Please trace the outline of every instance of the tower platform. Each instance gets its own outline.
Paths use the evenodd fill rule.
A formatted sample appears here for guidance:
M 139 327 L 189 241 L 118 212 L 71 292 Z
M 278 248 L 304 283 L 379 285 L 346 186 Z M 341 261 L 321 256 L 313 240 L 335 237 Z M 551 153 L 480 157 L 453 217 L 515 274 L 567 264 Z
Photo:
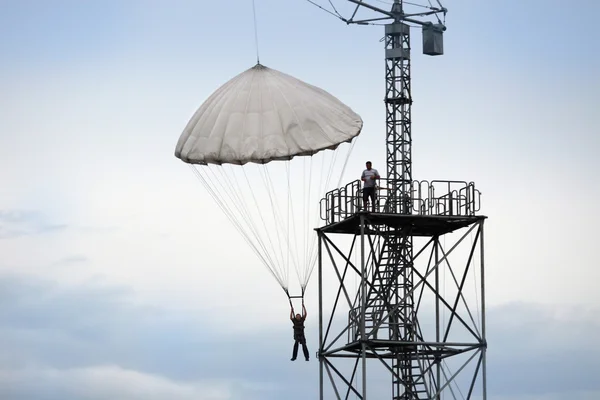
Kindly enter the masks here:
M 332 223 L 316 230 L 327 233 L 350 234 L 360 234 L 361 215 L 365 216 L 369 223 L 369 227 L 364 230 L 366 234 L 372 233 L 373 234 L 385 235 L 385 230 L 371 228 L 373 227 L 380 227 L 394 228 L 394 235 L 401 234 L 403 230 L 409 231 L 411 236 L 431 237 L 432 236 L 443 235 L 468 226 L 478 221 L 488 217 L 482 216 L 441 216 L 405 215 L 363 211 L 353 214 L 341 221 Z
M 475 215 L 480 208 L 481 193 L 476 189 L 473 182 L 457 181 L 413 181 L 411 195 L 402 202 L 394 201 L 388 194 L 391 190 L 386 179 L 380 179 L 380 185 L 376 187 L 376 197 L 375 204 L 369 204 L 366 211 L 362 198 L 361 181 L 353 181 L 342 187 L 328 192 L 321 201 L 321 219 L 327 223 L 316 230 L 326 233 L 359 234 L 361 216 L 368 218 L 369 226 L 367 232 L 382 234 L 382 228 L 393 228 L 397 234 L 405 230 L 409 231 L 411 236 L 433 236 L 446 234 L 470 225 L 487 217 Z

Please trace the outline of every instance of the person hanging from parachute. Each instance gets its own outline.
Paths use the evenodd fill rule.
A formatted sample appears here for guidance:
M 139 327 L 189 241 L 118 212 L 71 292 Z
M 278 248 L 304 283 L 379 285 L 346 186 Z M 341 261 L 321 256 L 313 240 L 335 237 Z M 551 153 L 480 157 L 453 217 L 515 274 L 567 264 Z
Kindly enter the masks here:
M 290 317 L 294 326 L 294 361 L 301 343 L 307 362 L 309 358 L 304 331 L 304 323 L 307 313 L 302 300 L 302 315 L 295 314 L 288 291 L 290 284 L 290 269 L 295 270 L 302 293 L 302 298 L 318 258 L 317 236 L 310 227 L 319 223 L 321 199 L 334 187 L 339 187 L 357 136 L 362 132 L 363 119 L 347 105 L 328 92 L 289 75 L 258 63 L 228 81 L 205 100 L 192 116 L 178 139 L 174 155 L 189 166 L 214 201 L 265 267 L 290 298 L 291 312 Z
M 299 345 L 301 343 L 304 356 L 306 361 L 309 361 L 309 352 L 306 343 L 306 339 L 304 331 L 304 322 L 307 316 L 306 307 L 305 309 L 304 300 L 302 300 L 302 315 L 298 314 L 295 314 L 293 305 L 290 298 L 290 304 L 291 308 L 290 315 L 290 320 L 292 321 L 294 334 L 294 342 L 293 353 L 291 361 L 296 361 Z

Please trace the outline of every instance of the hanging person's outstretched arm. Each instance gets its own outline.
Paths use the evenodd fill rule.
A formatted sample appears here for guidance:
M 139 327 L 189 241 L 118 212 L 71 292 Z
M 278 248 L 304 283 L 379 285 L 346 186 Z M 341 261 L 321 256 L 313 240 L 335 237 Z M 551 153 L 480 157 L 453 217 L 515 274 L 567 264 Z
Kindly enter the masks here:
M 293 320 L 294 320 L 295 316 L 294 315 L 294 310 L 292 305 L 290 313 L 290 319 Z
M 306 319 L 307 314 L 306 309 L 304 303 L 302 305 L 303 310 L 303 314 L 302 318 L 305 319 Z

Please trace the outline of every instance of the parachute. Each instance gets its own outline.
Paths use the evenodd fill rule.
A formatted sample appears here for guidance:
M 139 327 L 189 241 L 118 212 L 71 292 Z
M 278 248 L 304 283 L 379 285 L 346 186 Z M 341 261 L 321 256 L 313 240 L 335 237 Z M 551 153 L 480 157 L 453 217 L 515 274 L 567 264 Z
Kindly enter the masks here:
M 354 144 L 352 140 L 360 134 L 363 124 L 361 117 L 328 92 L 258 63 L 230 80 L 214 92 L 193 115 L 177 142 L 175 156 L 190 165 L 197 178 L 289 297 L 290 285 L 290 271 L 294 271 L 303 296 L 317 260 L 317 239 L 313 229 L 317 226 L 319 217 L 319 201 L 333 184 L 338 187 Z

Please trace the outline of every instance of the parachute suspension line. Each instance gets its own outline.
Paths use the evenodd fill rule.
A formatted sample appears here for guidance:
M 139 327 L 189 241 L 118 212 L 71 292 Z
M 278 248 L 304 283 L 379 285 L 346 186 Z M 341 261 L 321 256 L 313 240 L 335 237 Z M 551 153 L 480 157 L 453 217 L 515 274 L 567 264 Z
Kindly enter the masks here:
M 297 235 L 298 235 L 296 227 L 296 218 L 292 218 L 292 230 L 295 245 L 295 249 L 296 259 L 299 255 L 299 241 Z M 290 161 L 287 162 L 288 170 L 288 191 L 290 198 L 290 203 L 292 216 L 295 216 L 296 214 L 294 211 L 294 204 L 291 187 L 290 171 L 289 164 Z M 299 267 L 297 259 L 296 262 L 296 269 L 298 272 Z
M 313 235 L 307 255 L 305 269 L 303 279 L 301 285 L 303 291 L 306 289 L 313 269 L 316 263 L 318 254 L 316 253 L 317 247 L 317 239 L 316 235 Z M 318 194 L 324 194 L 324 192 L 328 186 L 329 179 L 329 175 L 328 173 L 324 183 L 324 178 L 326 175 L 324 172 L 327 159 L 327 152 L 324 152 L 322 157 L 319 178 L 319 184 L 316 189 Z M 314 226 L 317 226 L 319 218 L 319 214 L 317 211 L 314 216 Z M 335 159 L 335 151 L 333 151 L 330 159 Z M 334 164 L 333 160 L 329 162 L 330 170 Z M 312 163 L 311 165 L 311 180 L 312 178 Z M 306 217 L 310 219 L 310 216 Z M 306 235 L 309 235 L 308 231 Z
M 329 168 L 327 174 L 325 185 L 323 188 L 321 188 L 320 192 L 324 192 L 329 186 L 329 182 L 330 182 L 333 170 L 333 166 L 334 166 L 336 161 L 338 152 L 334 151 L 333 153 L 332 151 L 332 160 L 329 164 Z
M 356 143 L 358 139 L 352 141 L 349 147 L 339 178 L 337 186 L 338 187 L 340 186 L 343 178 L 343 176 L 347 167 L 349 159 Z
M 263 215 L 259 212 L 263 221 L 263 225 L 265 229 L 265 233 L 269 239 L 269 242 L 274 251 L 274 253 L 277 257 L 277 249 L 279 249 L 279 256 L 276 261 L 279 266 L 278 271 L 281 271 L 281 285 L 286 291 L 289 284 L 288 274 L 284 262 L 285 258 L 283 253 L 280 238 L 276 231 L 275 236 L 277 240 L 277 246 L 273 245 L 269 231 Z M 273 201 L 272 193 L 267 186 L 266 192 L 267 191 L 272 208 L 274 208 Z M 273 217 L 275 225 L 275 229 L 278 230 L 282 228 L 277 224 L 278 221 L 277 216 L 274 212 Z M 261 210 L 256 199 L 253 191 L 251 189 L 252 196 L 254 197 L 256 209 Z M 244 170 L 244 176 L 249 188 L 252 186 Z M 261 173 L 260 168 L 258 173 Z
M 198 178 L 202 181 L 205 187 L 209 192 L 212 196 L 214 200 L 222 209 L 226 214 L 239 229 L 242 234 L 249 239 L 249 237 L 246 232 L 241 225 L 237 220 L 233 219 L 234 213 L 231 208 L 228 207 L 226 202 L 222 201 L 222 199 L 225 198 L 218 193 L 217 186 L 210 177 L 207 173 L 205 178 L 199 170 L 195 169 L 194 170 L 197 174 Z M 210 171 L 209 165 L 202 168 L 207 171 Z M 217 182 L 221 182 L 220 180 L 216 180 Z M 227 191 L 224 193 L 229 194 Z M 238 207 L 238 212 L 240 211 Z
M 325 182 L 323 186 L 319 188 L 319 193 L 324 195 L 325 192 L 329 186 L 338 155 L 338 151 L 333 151 L 331 156 L 332 160 L 329 163 L 329 167 L 327 173 Z M 315 262 L 316 264 L 317 250 L 317 241 L 316 237 L 314 237 L 311 249 L 312 258 L 315 260 L 311 264 L 311 268 L 309 273 L 309 277 L 314 267 Z M 322 163 L 321 174 L 323 174 L 325 167 L 325 163 Z M 318 223 L 318 215 L 315 215 L 315 225 L 319 224 Z
M 301 287 L 303 294 L 307 286 L 310 276 L 310 272 L 313 268 L 313 264 L 316 263 L 316 257 L 313 257 L 313 253 L 316 249 L 317 240 L 316 235 L 312 236 L 310 228 L 305 230 L 305 234 L 307 239 L 307 248 L 305 251 L 305 262 L 302 279 L 300 281 Z M 323 185 L 324 172 L 323 174 L 327 152 L 323 152 L 321 159 L 321 173 L 319 176 L 319 183 L 316 189 L 317 194 L 322 193 L 327 184 Z M 313 161 L 315 157 L 311 156 L 309 179 L 309 182 L 312 182 Z M 315 226 L 318 223 L 319 213 L 315 211 Z M 307 225 L 311 221 L 310 215 L 310 211 L 306 216 Z M 310 202 L 310 198 L 307 198 L 307 202 Z M 310 245 L 308 245 L 309 239 L 310 241 Z M 311 187 L 309 186 L 309 192 Z
M 308 181 L 308 188 L 307 190 L 306 169 L 306 163 L 307 157 L 303 157 L 303 166 L 302 171 L 303 179 L 302 202 L 303 214 L 304 218 L 302 218 L 302 247 L 303 263 L 303 267 L 306 268 L 307 258 L 307 246 L 308 236 L 307 231 L 310 229 L 308 225 L 307 216 L 307 205 L 310 211 L 310 204 L 308 200 L 310 196 L 309 194 L 310 185 L 310 181 Z M 301 285 L 303 280 L 299 278 Z M 309 157 L 312 159 L 312 156 Z
M 286 224 L 287 231 L 287 239 L 288 243 L 287 252 L 287 262 L 288 270 L 289 272 L 289 263 L 291 247 L 290 245 L 290 200 L 291 202 L 289 190 L 290 189 L 289 182 L 289 163 L 287 160 L 285 163 L 286 167 L 287 179 L 287 187 L 288 191 L 287 202 L 287 226 Z M 288 277 L 289 277 L 289 273 L 288 272 Z
M 286 160 L 287 185 L 288 199 L 288 236 L 290 228 L 291 228 L 293 236 L 293 241 L 295 244 L 295 250 L 296 250 L 294 259 L 296 263 L 296 274 L 300 282 L 299 266 L 296 259 L 298 254 L 298 242 L 295 224 L 295 218 L 292 217 L 292 222 L 290 227 L 290 211 L 293 217 L 294 215 L 293 203 L 291 190 L 290 167 L 290 161 Z M 288 256 L 292 249 L 289 245 L 288 252 Z
M 262 235 L 259 234 L 258 230 L 253 222 L 255 234 L 261 244 L 266 254 L 272 262 L 272 267 L 279 277 L 279 282 L 283 287 L 287 287 L 287 280 L 285 280 L 276 265 L 280 264 L 278 259 L 273 260 L 270 253 L 266 250 L 266 245 L 263 241 Z M 254 210 L 260 210 L 260 206 L 253 189 L 249 181 L 245 168 L 241 168 L 243 174 L 252 198 L 254 202 Z M 272 239 L 268 232 L 267 224 L 262 213 L 258 212 L 258 215 L 262 223 L 262 225 L 265 231 L 264 233 L 271 248 L 275 249 Z M 238 201 L 245 205 L 246 214 L 251 215 L 245 200 L 245 196 L 239 192 L 238 197 Z M 237 187 L 241 187 L 235 175 L 234 176 Z M 237 193 L 233 184 L 232 189 L 237 195 Z M 274 254 L 275 258 L 277 255 L 275 252 Z M 250 217 L 251 221 L 254 220 Z
M 324 195 L 324 192 L 328 189 L 340 151 L 332 151 L 331 160 L 329 163 L 329 169 L 327 173 L 327 177 L 323 185 L 323 178 L 325 166 L 326 164 L 324 159 L 321 165 L 321 175 L 320 184 L 318 189 L 319 193 Z M 311 248 L 309 254 L 309 261 L 307 265 L 308 270 L 306 274 L 305 281 L 307 284 L 311 276 L 317 261 L 318 254 L 317 251 L 317 239 L 315 235 L 313 239 Z M 339 175 L 336 187 L 340 187 L 351 154 L 356 143 L 356 140 L 351 142 L 346 154 L 342 169 Z M 319 214 L 315 213 L 313 226 L 319 225 Z
M 208 171 L 212 172 L 214 176 L 214 180 L 222 187 L 224 196 L 220 196 L 219 200 L 222 198 L 228 197 L 235 208 L 237 209 L 238 213 L 246 223 L 248 228 L 255 237 L 258 243 L 258 247 L 252 242 L 258 252 L 260 247 L 263 255 L 262 259 L 266 261 L 265 264 L 277 281 L 283 286 L 286 284 L 283 278 L 277 269 L 276 263 L 272 258 L 254 221 L 247 205 L 244 200 L 244 196 L 240 194 L 232 183 L 227 174 L 224 173 L 224 168 L 214 168 L 220 173 L 221 177 L 217 177 L 212 168 L 208 168 Z M 237 185 L 236 176 L 230 166 L 231 173 Z M 251 242 L 250 236 L 246 233 Z M 250 187 L 252 195 L 254 195 Z
M 255 44 L 257 60 L 257 64 L 259 64 L 260 63 L 259 56 L 258 33 L 257 30 L 257 22 L 256 13 L 255 0 L 252 0 L 253 15 L 254 21 Z
M 354 139 L 356 140 L 351 141 L 350 145 L 349 145 L 343 165 L 342 169 L 339 175 L 338 182 L 336 186 L 337 187 L 339 188 L 343 179 L 350 157 L 353 151 L 355 145 L 358 140 L 359 139 Z M 315 249 L 315 255 L 314 253 L 315 261 L 315 265 L 316 263 L 316 259 L 318 255 Z M 310 274 L 311 276 L 314 269 L 313 265 L 313 270 L 310 271 L 309 278 L 310 280 Z M 356 279 L 355 278 L 355 282 L 356 290 L 358 290 Z M 356 265 L 357 260 L 355 256 L 355 265 Z M 316 224 L 318 223 L 318 219 L 315 223 Z
M 278 246 L 275 246 L 269 233 L 269 230 L 263 214 L 259 212 L 259 215 L 263 224 L 264 229 L 270 245 L 272 249 L 281 248 L 280 242 L 278 241 Z M 254 205 L 256 210 L 260 210 L 261 208 L 254 192 L 252 189 L 252 185 L 247 175 L 246 170 L 243 170 L 243 174 L 247 185 L 250 190 L 251 195 L 254 201 Z M 285 265 L 281 261 L 283 260 L 283 256 L 280 250 L 281 259 L 277 259 L 276 262 L 279 266 Z M 287 277 L 285 280 L 282 275 L 282 281 L 287 283 L 281 286 L 286 287 L 288 283 Z M 277 256 L 277 252 L 274 252 L 274 255 Z M 275 235 L 277 239 L 279 235 Z M 283 273 L 285 274 L 285 269 Z
M 264 174 L 263 178 L 265 182 L 265 185 L 268 185 L 268 193 L 271 198 L 271 202 L 272 206 L 278 211 L 278 215 L 282 214 L 279 208 L 279 204 L 273 201 L 274 195 L 276 192 L 268 169 L 269 168 L 263 167 Z M 288 248 L 290 248 L 291 244 L 289 240 L 289 236 L 285 226 L 283 226 L 283 217 L 277 217 L 279 218 L 281 234 L 286 240 Z M 292 262 L 297 266 L 297 264 L 294 258 L 292 258 Z M 283 260 L 285 260 L 285 258 L 282 254 Z M 289 276 L 289 270 L 288 273 Z
M 303 208 L 302 229 L 302 254 L 303 258 L 302 263 L 302 269 L 299 270 L 298 277 L 301 289 L 303 292 L 306 285 L 306 273 L 310 262 L 308 250 L 311 237 L 309 222 L 310 224 L 311 206 L 310 195 L 312 186 L 311 177 L 309 173 L 309 179 L 306 178 L 307 174 L 306 170 L 307 159 L 308 157 L 310 171 L 312 171 L 312 166 L 313 156 L 303 157 L 302 179 L 303 181 L 302 202 Z
M 313 263 L 316 263 L 316 257 L 313 257 L 313 252 L 317 252 L 316 251 L 317 238 L 313 236 L 310 246 L 307 250 L 307 254 L 305 264 L 305 268 L 306 270 L 305 275 L 301 283 L 301 288 L 305 289 L 308 283 L 310 276 L 310 272 L 312 268 Z M 316 188 L 317 194 L 321 194 L 325 189 L 327 187 L 327 183 L 323 184 L 324 175 L 323 172 L 325 164 L 327 151 L 321 153 L 321 172 L 319 175 L 319 182 Z M 311 155 L 310 173 L 309 178 L 309 182 L 312 182 L 313 161 L 314 159 Z M 314 226 L 316 227 L 318 223 L 319 217 L 319 213 L 315 212 Z M 307 215 L 307 219 L 310 224 L 310 215 Z M 305 234 L 310 235 L 308 232 Z
M 272 210 L 271 214 L 275 225 L 275 229 L 269 229 L 265 214 L 252 215 L 259 209 L 261 200 L 257 197 L 256 187 L 251 184 L 246 169 L 225 165 L 215 168 L 210 165 L 202 169 L 192 166 L 192 170 L 220 208 L 281 286 L 285 293 L 289 296 L 289 266 L 295 266 L 303 298 L 307 286 L 317 261 L 317 237 L 311 235 L 312 231 L 308 225 L 311 213 L 318 204 L 312 205 L 311 196 L 324 194 L 332 180 L 337 162 L 343 162 L 342 172 L 338 178 L 341 183 L 355 142 L 351 142 L 345 157 L 337 154 L 341 151 L 323 152 L 321 157 L 310 156 L 310 160 L 303 159 L 302 165 L 294 164 L 302 168 L 303 193 L 295 197 L 302 197 L 304 217 L 300 227 L 305 228 L 302 237 L 303 243 L 298 242 L 296 229 L 299 216 L 295 214 L 294 195 L 292 191 L 292 165 L 288 159 L 285 163 L 287 182 L 287 203 L 286 208 L 287 227 L 284 226 L 280 205 L 275 199 L 275 194 L 283 189 L 276 190 L 268 169 L 264 164 L 257 168 L 266 188 Z M 320 169 L 318 184 L 313 185 L 315 167 Z M 251 195 L 244 195 L 247 191 L 242 192 L 244 179 Z M 319 214 L 314 212 L 315 228 L 318 223 Z M 243 179 L 239 180 L 235 171 L 243 173 Z M 320 168 L 313 165 L 320 161 Z M 269 247 L 273 249 L 272 253 L 266 249 Z
M 225 166 L 215 169 L 220 173 L 221 177 L 220 178 L 216 176 L 216 172 L 212 172 L 215 177 L 215 181 L 222 185 L 227 185 L 223 192 L 228 196 L 239 213 L 244 219 L 252 233 L 259 237 L 257 228 L 242 195 L 237 190 L 223 170 Z M 231 171 L 233 179 L 237 181 L 234 171 Z
M 318 256 L 317 249 L 317 239 L 318 238 L 314 237 L 310 254 L 311 254 L 311 259 L 308 264 L 310 267 L 307 273 L 306 279 L 305 280 L 307 284 L 310 279 L 316 264 Z M 357 138 L 351 142 L 346 154 L 342 169 L 339 175 L 338 182 L 336 187 L 340 187 L 346 169 L 351 155 L 357 140 Z M 327 189 L 329 182 L 329 178 L 323 187 L 320 188 L 319 193 L 323 193 Z M 319 217 L 318 213 L 316 213 L 314 222 L 314 226 L 317 226 L 319 222 Z M 335 161 L 330 162 L 330 168 L 329 175 L 331 175 Z M 338 152 L 334 152 L 331 158 L 336 158 Z M 322 165 L 322 171 L 323 173 L 324 162 Z
M 268 168 L 263 165 L 263 170 L 264 174 L 263 179 L 267 188 L 267 192 L 270 198 L 272 208 L 275 210 L 278 217 L 280 230 L 282 236 L 286 238 L 288 248 L 292 248 L 289 239 L 289 235 L 286 235 L 286 229 L 283 225 L 283 218 L 278 216 L 282 214 L 279 209 L 279 204 L 273 200 L 274 198 L 274 193 L 276 193 L 272 180 L 270 176 Z M 297 263 L 294 257 L 291 262 L 297 267 Z M 282 261 L 285 261 L 285 257 L 282 252 Z M 287 272 L 288 280 L 289 278 L 289 269 Z
M 228 188 L 227 195 L 231 197 L 230 193 L 236 196 L 237 202 L 232 199 L 233 205 L 240 204 L 239 208 L 241 217 L 245 217 L 250 229 L 263 252 L 265 257 L 269 262 L 268 267 L 276 278 L 280 285 L 285 286 L 286 282 L 277 267 L 277 260 L 273 259 L 271 254 L 268 250 L 257 224 L 255 223 L 249 208 L 245 200 L 246 197 L 240 192 L 241 188 L 237 180 L 237 177 L 230 166 L 228 166 L 235 181 L 235 186 L 221 168 L 216 168 L 222 174 L 222 181 L 228 184 Z M 254 193 L 250 185 L 250 192 L 252 197 L 254 197 Z M 258 213 L 259 216 L 262 220 L 262 214 Z M 242 172 L 245 173 L 245 171 L 242 167 Z M 237 191 L 236 188 L 240 188 Z
M 305 228 L 305 234 L 304 263 L 305 263 L 302 284 L 303 293 L 308 283 L 308 273 L 310 269 L 311 261 L 311 255 L 309 249 L 309 242 L 314 234 L 313 227 L 309 226 L 311 219 L 310 217 L 311 213 L 311 201 L 312 177 L 313 163 L 314 157 L 310 156 L 309 162 L 308 191 L 305 201 L 308 208 L 309 212 L 304 214 L 306 227 Z M 306 183 L 306 177 L 305 180 Z
M 235 185 L 233 185 L 227 174 L 224 172 L 224 168 L 215 168 L 221 173 L 221 180 L 216 176 L 216 181 L 226 183 L 228 187 L 225 192 L 230 198 L 234 205 L 240 204 L 236 207 L 240 214 L 245 220 L 249 228 L 256 238 L 265 256 L 270 262 L 270 269 L 278 276 L 277 280 L 281 282 L 281 276 L 277 273 L 276 266 L 276 260 L 273 260 L 265 244 L 248 206 L 245 200 L 245 196 L 235 188 L 240 186 L 237 181 L 237 177 L 231 166 L 228 166 L 234 181 L 235 181 Z M 232 194 L 237 199 L 237 203 L 232 197 Z M 255 196 L 250 187 L 252 197 Z M 262 220 L 262 216 L 259 212 L 259 216 Z M 242 167 L 242 170 L 245 174 L 245 171 Z
M 255 245 L 250 239 L 248 235 L 237 221 L 233 217 L 231 210 L 227 208 L 223 202 L 219 201 L 219 197 L 213 189 L 213 187 L 202 174 L 202 173 L 195 168 L 194 165 L 190 165 L 191 170 L 209 193 L 213 199 L 221 209 L 222 211 L 242 236 L 251 248 L 267 268 L 269 265 L 263 256 L 258 250 Z M 277 278 L 269 267 L 269 270 L 276 280 Z
M 281 257 L 280 261 L 280 265 L 284 266 L 285 256 L 283 251 L 282 238 L 285 238 L 285 228 L 283 225 L 279 204 L 274 201 L 274 196 L 275 190 L 272 186 L 272 182 L 267 178 L 268 174 L 268 170 L 264 164 L 261 169 L 259 166 L 258 169 L 266 189 L 266 193 L 268 194 L 273 216 L 273 221 L 275 225 L 276 233 L 276 237 L 279 245 L 278 246 L 279 253 Z M 286 276 L 289 283 L 289 272 Z

